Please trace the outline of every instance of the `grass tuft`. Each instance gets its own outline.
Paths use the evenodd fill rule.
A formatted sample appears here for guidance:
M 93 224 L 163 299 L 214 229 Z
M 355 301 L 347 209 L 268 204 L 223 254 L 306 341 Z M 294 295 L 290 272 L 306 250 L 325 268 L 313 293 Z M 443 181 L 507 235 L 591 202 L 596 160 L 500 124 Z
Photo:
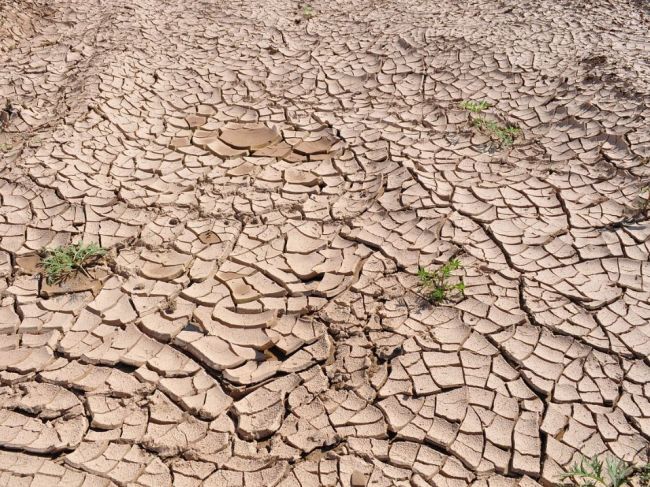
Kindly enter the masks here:
M 310 4 L 305 4 L 303 7 L 302 13 L 304 18 L 309 19 L 310 19 L 315 16 L 315 12 L 313 8 Z
M 494 121 L 486 119 L 482 117 L 477 117 L 472 120 L 472 124 L 480 130 L 488 133 L 492 137 L 498 140 L 501 146 L 511 146 L 514 142 L 515 138 L 521 133 L 521 129 L 514 126 L 503 126 Z
M 462 279 L 457 283 L 451 284 L 449 281 L 453 271 L 463 268 L 459 259 L 452 259 L 438 269 L 431 271 L 421 267 L 418 270 L 418 276 L 423 292 L 429 301 L 436 303 L 440 303 L 446 300 L 450 293 L 458 292 L 462 295 L 465 289 L 465 285 Z
M 95 264 L 106 254 L 106 250 L 97 244 L 93 243 L 86 245 L 82 242 L 80 243 L 62 246 L 48 252 L 47 256 L 42 261 L 42 266 L 45 272 L 46 279 L 48 284 L 56 284 L 68 278 L 76 272 L 81 272 L 88 276 L 87 267 Z
M 469 100 L 465 100 L 460 103 L 461 108 L 477 114 L 493 106 L 488 102 L 483 100 L 479 101 Z
M 621 487 L 625 485 L 636 485 L 647 486 L 650 473 L 650 464 L 640 467 L 636 467 L 625 461 L 617 458 L 607 458 L 604 463 L 595 456 L 590 459 L 584 458 L 578 463 L 573 464 L 559 477 L 565 481 L 569 481 L 568 485 L 573 485 L 581 487 Z

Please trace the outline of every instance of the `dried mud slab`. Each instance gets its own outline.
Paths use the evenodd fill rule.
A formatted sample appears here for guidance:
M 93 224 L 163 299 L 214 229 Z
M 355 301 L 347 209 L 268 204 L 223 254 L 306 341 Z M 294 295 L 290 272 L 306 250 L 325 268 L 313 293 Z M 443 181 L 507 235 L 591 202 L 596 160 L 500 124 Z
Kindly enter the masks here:
M 518 486 L 553 485 L 566 467 L 583 456 L 614 456 L 637 463 L 647 462 L 650 433 L 650 222 L 643 198 L 650 181 L 650 12 L 636 2 L 433 2 L 336 3 L 175 1 L 0 1 L 0 379 L 0 486 L 37 485 L 145 486 Z M 107 263 L 61 284 L 48 285 L 38 264 L 42 251 L 78 241 L 98 243 L 111 251 Z M 416 272 L 459 257 L 465 294 L 435 306 L 423 299 Z M 466 100 L 487 101 L 486 121 L 520 128 L 510 145 L 460 105 Z

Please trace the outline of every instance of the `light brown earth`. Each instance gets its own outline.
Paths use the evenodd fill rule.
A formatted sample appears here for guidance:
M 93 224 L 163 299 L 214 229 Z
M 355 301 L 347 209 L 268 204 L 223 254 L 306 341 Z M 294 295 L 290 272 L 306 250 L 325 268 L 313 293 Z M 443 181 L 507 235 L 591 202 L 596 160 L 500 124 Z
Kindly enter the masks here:
M 650 16 L 644 5 L 627 0 L 315 1 L 311 10 L 294 1 L 146 0 L 0 0 L 0 103 L 13 105 L 2 112 L 0 191 L 0 486 L 417 486 L 502 486 L 552 484 L 565 467 L 583 455 L 612 456 L 646 463 L 650 436 L 650 221 L 639 208 L 650 180 Z M 82 239 L 109 248 L 113 259 L 92 274 L 58 287 L 45 286 L 36 253 Z M 466 294 L 434 307 L 421 298 L 416 273 L 419 265 L 433 270 L 453 256 L 462 260 Z M 472 127 L 461 100 L 491 101 L 488 116 L 523 129 L 512 147 L 504 147 Z

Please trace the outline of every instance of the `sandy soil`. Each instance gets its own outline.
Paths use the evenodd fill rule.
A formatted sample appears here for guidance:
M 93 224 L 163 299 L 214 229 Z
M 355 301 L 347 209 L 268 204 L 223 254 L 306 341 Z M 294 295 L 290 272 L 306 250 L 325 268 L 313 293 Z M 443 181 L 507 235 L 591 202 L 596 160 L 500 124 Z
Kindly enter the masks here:
M 583 455 L 614 456 L 638 463 L 647 462 L 650 433 L 650 224 L 644 205 L 650 197 L 650 19 L 647 6 L 626 0 L 316 1 L 309 6 L 292 1 L 146 0 L 0 0 L 0 265 L 0 486 L 417 486 L 530 486 L 556 483 L 559 473 Z M 56 285 L 46 283 L 38 263 L 44 250 L 79 241 L 100 243 L 111 255 L 87 273 Z M 465 290 L 436 305 L 424 299 L 417 268 L 436 269 L 454 257 L 462 263 L 449 282 L 465 282 Z M 466 100 L 484 100 L 492 106 L 477 114 L 460 106 Z M 518 126 L 512 145 L 493 128 Z

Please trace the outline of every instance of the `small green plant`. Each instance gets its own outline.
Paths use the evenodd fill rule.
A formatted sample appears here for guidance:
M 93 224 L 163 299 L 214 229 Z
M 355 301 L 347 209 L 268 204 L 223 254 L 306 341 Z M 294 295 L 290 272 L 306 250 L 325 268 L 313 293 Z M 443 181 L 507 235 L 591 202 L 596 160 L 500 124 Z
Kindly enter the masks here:
M 306 3 L 303 7 L 302 13 L 304 18 L 309 19 L 315 16 L 315 12 L 312 6 Z
M 488 102 L 483 100 L 479 101 L 469 100 L 465 100 L 460 103 L 460 107 L 473 113 L 480 113 L 485 110 L 493 106 Z
M 638 473 L 640 487 L 650 487 L 650 463 L 646 463 L 645 465 L 637 469 Z
M 514 139 L 521 133 L 521 129 L 514 126 L 503 126 L 492 120 L 485 119 L 484 117 L 477 117 L 472 120 L 472 124 L 480 130 L 487 132 L 491 137 L 496 138 L 501 146 L 510 146 L 514 143 Z
M 452 259 L 438 269 L 433 271 L 428 270 L 422 267 L 418 269 L 418 276 L 423 292 L 430 301 L 435 303 L 439 303 L 447 299 L 449 294 L 454 292 L 458 292 L 462 295 L 465 289 L 465 285 L 462 279 L 457 283 L 453 284 L 449 282 L 453 271 L 463 268 L 459 259 Z
M 611 487 L 620 487 L 626 485 L 630 485 L 635 477 L 639 477 L 640 485 L 644 485 L 642 482 L 647 481 L 647 477 L 650 473 L 650 464 L 642 467 L 635 467 L 626 461 L 616 458 L 607 458 L 604 463 L 596 457 L 589 459 L 583 458 L 580 463 L 576 463 L 560 476 L 562 480 L 569 480 L 569 485 L 574 485 L 582 487 L 594 487 L 598 486 Z
M 81 272 L 90 277 L 87 271 L 87 267 L 97 263 L 101 257 L 106 254 L 106 250 L 93 242 L 85 246 L 81 241 L 80 243 L 62 246 L 48 252 L 48 254 L 42 261 L 42 266 L 45 272 L 46 279 L 48 284 L 56 284 L 66 279 L 76 272 Z
M 10 151 L 12 149 L 12 145 L 7 143 L 0 143 L 0 152 L 4 152 L 3 153 Z

